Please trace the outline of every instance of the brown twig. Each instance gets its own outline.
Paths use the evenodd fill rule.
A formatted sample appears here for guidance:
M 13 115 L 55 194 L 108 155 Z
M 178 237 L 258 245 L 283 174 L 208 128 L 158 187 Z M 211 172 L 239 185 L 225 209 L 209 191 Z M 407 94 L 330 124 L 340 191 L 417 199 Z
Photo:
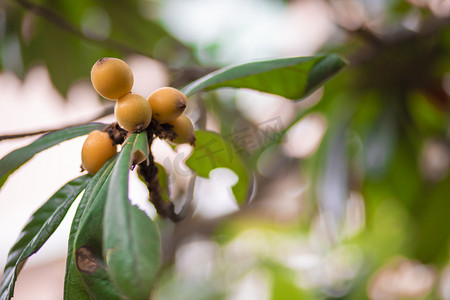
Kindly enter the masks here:
M 175 213 L 174 203 L 165 201 L 163 197 L 158 176 L 158 169 L 154 162 L 154 158 L 150 150 L 148 160 L 141 163 L 138 168 L 138 172 L 144 180 L 147 186 L 149 193 L 149 200 L 154 206 L 157 212 L 161 217 L 168 218 L 174 222 L 178 222 L 182 220 L 182 216 Z M 151 149 L 151 145 L 155 137 L 163 138 L 167 138 L 176 136 L 171 127 L 164 127 L 168 124 L 161 124 L 153 119 L 151 123 L 146 130 L 148 139 L 149 149 Z
M 0 135 L 0 141 L 4 140 L 22 138 L 24 137 L 38 135 L 47 133 L 72 127 L 79 126 L 86 124 L 111 114 L 114 112 L 114 105 L 108 105 L 103 108 L 102 111 L 95 116 L 86 121 L 80 122 L 70 125 L 62 127 L 41 130 L 14 134 Z
M 152 120 L 150 124 L 146 130 L 148 134 L 152 135 L 152 137 L 157 137 L 161 139 L 165 139 L 172 140 L 177 137 L 177 134 L 172 130 L 173 126 L 173 125 L 163 123 L 159 123 L 157 120 L 153 119 Z M 150 139 L 150 135 L 149 138 L 149 144 L 151 144 Z
M 428 19 L 424 20 L 420 28 L 416 32 L 403 27 L 388 33 L 380 34 L 376 34 L 367 27 L 363 26 L 354 30 L 350 30 L 339 24 L 337 26 L 348 33 L 360 36 L 366 41 L 365 45 L 354 54 L 348 58 L 352 66 L 356 66 L 364 64 L 372 60 L 382 53 L 386 52 L 386 49 L 392 48 L 402 44 L 410 43 L 413 41 L 422 41 L 423 39 L 431 37 L 446 27 L 450 25 L 450 16 L 443 18 L 431 17 Z
M 117 122 L 114 122 L 106 127 L 104 131 L 108 133 L 110 138 L 113 140 L 113 145 L 117 145 L 122 144 L 125 140 L 128 134 L 128 131 L 121 128 Z
M 171 77 L 170 86 L 177 87 L 175 88 L 180 88 L 218 69 L 217 67 L 212 67 L 190 66 L 180 68 L 169 68 L 170 74 L 171 72 Z
M 175 212 L 175 208 L 173 203 L 164 201 L 159 181 L 157 174 L 158 170 L 154 163 L 151 159 L 148 166 L 146 162 L 140 164 L 138 170 L 140 175 L 145 179 L 146 183 L 149 193 L 149 199 L 154 206 L 158 214 L 159 215 L 164 218 L 168 218 L 174 222 L 178 222 L 181 220 L 181 216 L 177 215 Z

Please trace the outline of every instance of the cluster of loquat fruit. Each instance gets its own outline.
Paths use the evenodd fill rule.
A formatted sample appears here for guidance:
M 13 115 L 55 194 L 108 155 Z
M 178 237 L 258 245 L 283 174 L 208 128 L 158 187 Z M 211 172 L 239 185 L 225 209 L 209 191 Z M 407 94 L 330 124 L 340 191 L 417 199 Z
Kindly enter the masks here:
M 171 130 L 176 134 L 168 141 L 174 144 L 188 143 L 192 144 L 195 140 L 194 127 L 190 119 L 184 113 L 187 103 L 187 97 L 180 91 L 171 87 L 163 87 L 156 90 L 146 99 L 141 95 L 131 92 L 134 82 L 133 73 L 127 63 L 119 59 L 106 57 L 98 60 L 91 69 L 91 81 L 94 88 L 102 97 L 116 102 L 114 113 L 120 127 L 131 133 L 144 131 L 150 124 L 152 119 L 162 124 L 171 124 Z M 117 146 L 107 131 L 94 130 L 87 137 L 83 145 L 81 153 L 82 163 L 82 168 L 91 174 L 95 174 L 117 151 Z

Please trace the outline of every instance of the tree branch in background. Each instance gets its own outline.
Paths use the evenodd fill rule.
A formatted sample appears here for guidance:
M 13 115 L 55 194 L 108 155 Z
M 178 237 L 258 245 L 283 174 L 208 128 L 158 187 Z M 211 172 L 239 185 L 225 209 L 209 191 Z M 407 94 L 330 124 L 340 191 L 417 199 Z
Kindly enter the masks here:
M 16 0 L 17 3 L 27 10 L 34 14 L 44 18 L 49 22 L 54 24 L 59 28 L 82 39 L 98 44 L 108 48 L 114 49 L 120 52 L 127 53 L 133 53 L 151 57 L 150 53 L 145 52 L 135 48 L 129 46 L 120 42 L 109 38 L 105 39 L 99 37 L 96 33 L 92 32 L 83 33 L 79 28 L 72 24 L 55 12 L 41 5 L 36 4 L 30 2 L 26 0 Z
M 109 105 L 104 107 L 102 111 L 93 117 L 86 121 L 73 124 L 68 126 L 55 128 L 29 132 L 14 134 L 4 135 L 0 135 L 0 141 L 4 140 L 21 138 L 29 136 L 39 135 L 71 127 L 79 126 L 84 124 L 89 123 L 101 118 L 109 115 L 113 113 L 114 111 L 114 105 Z
M 179 68 L 168 68 L 171 75 L 171 80 L 170 85 L 176 88 L 180 88 L 212 72 L 217 70 L 219 68 L 212 67 L 190 66 Z
M 450 16 L 442 17 L 432 16 L 421 20 L 420 28 L 416 30 L 411 30 L 400 25 L 382 33 L 375 32 L 367 26 L 371 21 L 367 13 L 361 14 L 358 19 L 353 21 L 361 24 L 350 28 L 346 24 L 349 15 L 356 8 L 348 1 L 343 1 L 339 2 L 330 0 L 326 0 L 327 4 L 334 17 L 335 23 L 338 28 L 344 31 L 348 34 L 358 36 L 364 41 L 364 45 L 348 58 L 352 66 L 362 65 L 372 60 L 380 54 L 385 52 L 387 48 L 392 48 L 402 44 L 408 43 L 430 37 L 437 33 L 441 30 L 450 25 Z M 362 3 L 361 8 L 366 9 Z
M 360 65 L 372 60 L 380 54 L 385 52 L 387 48 L 392 48 L 400 44 L 404 44 L 429 38 L 441 30 L 450 25 L 450 17 L 438 18 L 432 17 L 423 21 L 421 27 L 416 31 L 412 31 L 406 28 L 402 28 L 389 34 L 377 35 L 365 27 L 351 31 L 344 29 L 349 33 L 358 35 L 368 42 L 367 44 L 360 49 L 353 55 L 349 59 L 353 66 Z

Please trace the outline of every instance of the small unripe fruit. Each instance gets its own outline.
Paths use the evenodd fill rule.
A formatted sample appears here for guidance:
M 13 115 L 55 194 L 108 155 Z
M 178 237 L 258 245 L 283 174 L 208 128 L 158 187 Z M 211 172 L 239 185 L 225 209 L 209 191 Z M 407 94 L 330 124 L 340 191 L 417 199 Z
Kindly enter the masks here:
M 131 92 L 134 81 L 132 72 L 127 63 L 120 59 L 106 57 L 98 60 L 93 66 L 91 70 L 91 81 L 93 86 L 98 93 L 105 98 L 112 100 L 115 100 Z
M 156 90 L 149 96 L 148 101 L 152 108 L 153 114 L 153 119 L 157 120 L 162 123 L 165 123 L 173 120 L 179 117 L 184 111 L 186 107 L 187 103 L 187 99 L 185 95 L 177 89 L 170 87 L 163 87 Z
M 194 127 L 192 122 L 187 116 L 183 114 L 174 120 L 167 122 L 167 124 L 171 124 L 173 126 L 172 130 L 178 135 L 173 139 L 171 141 L 172 143 L 177 144 L 189 143 L 189 144 L 193 145 L 195 141 L 195 134 Z
M 152 119 L 152 109 L 146 99 L 140 95 L 134 93 L 130 93 L 118 99 L 118 100 L 115 106 L 115 114 L 118 124 L 124 129 L 130 132 L 140 132 L 147 128 L 150 123 Z
M 85 141 L 82 147 L 81 156 L 83 169 L 87 170 L 89 174 L 93 175 L 98 172 L 101 168 L 117 151 L 116 145 L 113 145 L 113 140 L 109 136 L 107 132 L 97 130 L 93 130 L 95 131 L 90 132 Z

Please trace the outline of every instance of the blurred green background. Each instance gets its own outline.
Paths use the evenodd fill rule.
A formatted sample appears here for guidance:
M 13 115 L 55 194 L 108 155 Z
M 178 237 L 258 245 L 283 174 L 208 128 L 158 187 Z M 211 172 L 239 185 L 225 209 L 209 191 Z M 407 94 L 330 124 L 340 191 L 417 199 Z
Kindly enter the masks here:
M 226 90 L 202 94 L 192 100 L 191 116 L 199 129 L 214 129 L 235 142 L 253 175 L 253 190 L 250 203 L 239 210 L 213 204 L 224 192 L 232 202 L 229 189 L 236 179 L 231 172 L 221 169 L 210 175 L 212 182 L 196 181 L 193 205 L 209 201 L 215 210 L 200 210 L 180 228 L 161 221 L 166 264 L 155 293 L 156 299 L 450 299 L 450 121 L 450 2 L 435 0 L 380 0 L 280 1 L 258 0 L 183 1 L 117 0 L 111 1 L 1 0 L 0 5 L 0 65 L 2 72 L 11 72 L 22 79 L 37 65 L 45 66 L 56 89 L 65 97 L 74 83 L 88 79 L 91 66 L 100 57 L 148 57 L 163 64 L 171 85 L 179 88 L 218 67 L 260 58 L 336 53 L 348 61 L 348 67 L 322 89 L 300 103 L 254 92 Z

